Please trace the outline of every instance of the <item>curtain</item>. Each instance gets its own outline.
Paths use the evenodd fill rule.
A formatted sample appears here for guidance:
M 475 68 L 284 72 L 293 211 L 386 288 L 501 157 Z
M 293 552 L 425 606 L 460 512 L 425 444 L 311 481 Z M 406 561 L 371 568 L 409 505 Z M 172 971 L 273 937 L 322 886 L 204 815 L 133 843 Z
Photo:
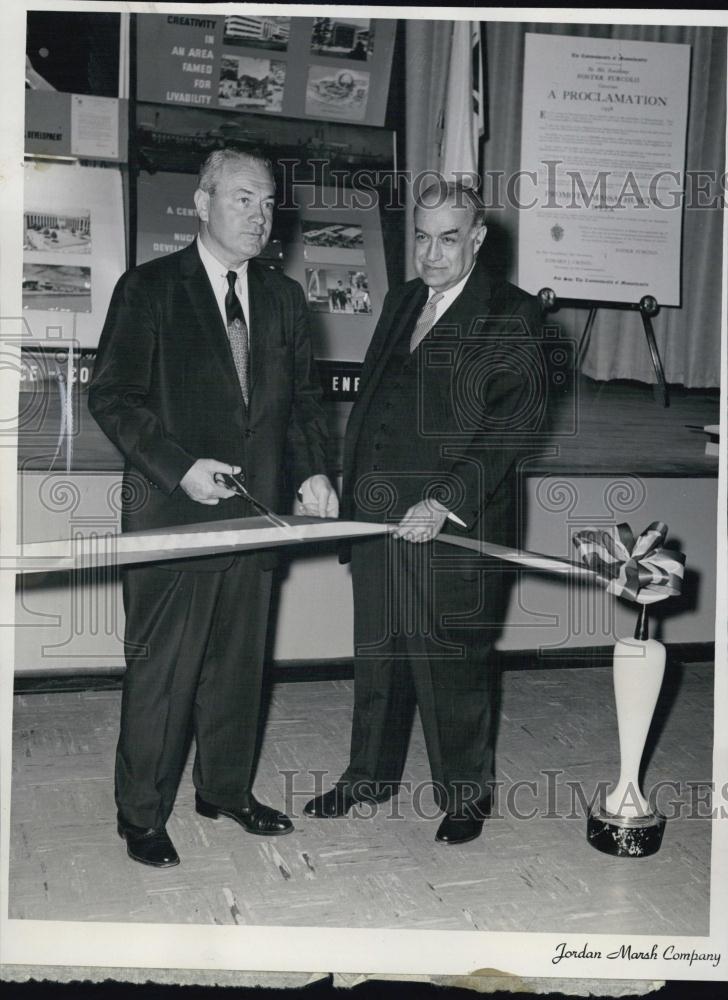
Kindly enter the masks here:
M 484 145 L 485 201 L 497 204 L 490 180 L 501 170 L 506 179 L 520 169 L 520 142 L 524 36 L 527 31 L 544 33 L 682 43 L 692 45 L 686 164 L 687 171 L 716 171 L 719 177 L 725 169 L 726 70 L 725 28 L 684 26 L 600 25 L 488 22 L 483 24 L 487 66 L 487 109 L 488 131 Z M 724 269 L 722 257 L 722 213 L 720 208 L 686 207 L 683 216 L 682 307 L 662 309 L 652 322 L 668 382 L 693 387 L 718 386 L 720 370 L 721 292 Z M 448 22 L 407 22 L 407 167 L 414 172 L 438 165 L 438 114 L 442 104 L 447 72 Z M 594 379 L 605 380 L 621 378 L 652 382 L 656 381 L 638 312 L 602 308 L 597 314 L 582 370 Z M 510 280 L 516 281 L 518 211 L 506 205 L 490 210 L 485 248 L 495 268 L 503 271 Z M 569 336 L 579 337 L 586 318 L 587 309 L 562 309 L 557 319 Z M 718 196 L 722 188 L 713 184 L 711 193 Z

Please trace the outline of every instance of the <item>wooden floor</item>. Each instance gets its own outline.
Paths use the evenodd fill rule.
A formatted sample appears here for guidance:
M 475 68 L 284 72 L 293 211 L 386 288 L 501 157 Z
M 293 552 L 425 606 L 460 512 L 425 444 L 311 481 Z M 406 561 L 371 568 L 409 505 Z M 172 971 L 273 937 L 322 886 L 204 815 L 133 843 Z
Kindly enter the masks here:
M 247 924 L 578 932 L 697 936 L 708 932 L 710 821 L 688 816 L 689 783 L 711 780 L 712 664 L 670 666 L 651 733 L 644 784 L 645 792 L 661 781 L 680 782 L 660 804 L 679 814 L 669 819 L 661 852 L 646 859 L 616 859 L 596 852 L 586 843 L 584 810 L 566 782 L 576 782 L 588 801 L 599 780 L 615 780 L 619 764 L 610 667 L 507 671 L 503 676 L 497 777 L 504 783 L 496 812 L 479 840 L 457 848 L 434 844 L 438 820 L 429 789 L 418 791 L 429 779 L 421 730 L 415 727 L 405 779 L 413 788 L 371 817 L 361 815 L 326 821 L 301 817 L 301 809 L 315 785 L 310 770 L 326 771 L 324 787 L 344 769 L 353 690 L 350 680 L 276 684 L 273 691 L 255 793 L 297 818 L 293 835 L 271 839 L 251 837 L 229 820 L 213 822 L 195 815 L 189 765 L 168 828 L 183 860 L 179 867 L 158 871 L 130 862 L 116 833 L 112 785 L 113 754 L 120 698 L 118 690 L 15 696 L 10 875 L 10 916 L 17 918 L 217 924 Z M 525 785 L 514 801 L 521 818 L 506 803 L 518 781 L 538 782 L 532 793 Z M 549 790 L 547 770 L 562 770 Z

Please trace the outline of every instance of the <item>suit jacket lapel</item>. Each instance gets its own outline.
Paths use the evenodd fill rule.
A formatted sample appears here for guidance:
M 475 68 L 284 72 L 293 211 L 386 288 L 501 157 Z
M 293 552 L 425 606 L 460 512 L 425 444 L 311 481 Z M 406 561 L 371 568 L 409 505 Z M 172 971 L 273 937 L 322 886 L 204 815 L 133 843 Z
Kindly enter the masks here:
M 375 360 L 371 374 L 367 380 L 352 416 L 352 425 L 350 429 L 351 440 L 355 442 L 371 399 L 380 383 L 393 349 L 404 329 L 422 309 L 427 297 L 427 290 L 425 284 L 420 284 L 414 289 L 413 293 L 405 297 L 396 311 L 384 340 L 381 351 Z
M 281 339 L 282 327 L 273 321 L 277 314 L 276 307 L 270 300 L 270 294 L 265 279 L 265 274 L 252 259 L 248 267 L 248 294 L 251 362 L 250 375 L 250 409 L 256 404 L 256 385 L 258 397 L 265 380 L 261 375 L 269 369 L 268 360 L 271 350 L 284 345 Z
M 427 301 L 427 287 L 423 284 L 418 284 L 410 296 L 406 297 L 397 310 L 391 326 L 390 332 L 385 341 L 370 380 L 370 384 L 374 389 L 381 379 L 394 347 L 405 328 L 415 320 Z
M 484 265 L 476 259 L 475 265 L 467 282 L 455 300 L 439 319 L 427 337 L 438 338 L 438 327 L 456 327 L 458 340 L 462 341 L 467 339 L 471 333 L 475 333 L 477 329 L 475 325 L 480 320 L 485 320 L 489 314 L 491 295 L 491 280 Z
M 223 383 L 240 392 L 240 388 L 225 326 L 222 320 L 217 302 L 195 244 L 192 244 L 181 259 L 181 268 L 186 289 L 192 304 L 197 319 L 200 332 L 200 345 L 211 349 L 216 356 L 224 379 Z

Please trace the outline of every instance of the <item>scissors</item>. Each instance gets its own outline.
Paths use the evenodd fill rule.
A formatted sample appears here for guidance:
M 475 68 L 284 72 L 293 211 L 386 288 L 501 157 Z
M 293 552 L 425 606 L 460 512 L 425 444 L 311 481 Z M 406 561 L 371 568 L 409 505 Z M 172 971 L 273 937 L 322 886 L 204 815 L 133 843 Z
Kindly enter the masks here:
M 250 494 L 245 485 L 245 473 L 231 474 L 216 472 L 213 477 L 216 484 L 222 485 L 231 490 L 246 500 L 260 513 L 271 521 L 275 526 L 290 529 L 290 525 Z

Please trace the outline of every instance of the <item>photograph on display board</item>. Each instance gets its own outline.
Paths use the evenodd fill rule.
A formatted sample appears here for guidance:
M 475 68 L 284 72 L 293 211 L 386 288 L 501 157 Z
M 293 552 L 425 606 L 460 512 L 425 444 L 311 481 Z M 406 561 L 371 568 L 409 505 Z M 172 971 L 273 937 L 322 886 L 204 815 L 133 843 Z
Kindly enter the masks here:
M 261 16 L 245 14 L 225 16 L 223 42 L 227 45 L 235 45 L 273 50 L 287 50 L 290 31 L 290 16 Z
M 91 267 L 70 266 L 50 264 L 24 263 L 23 268 L 22 297 L 23 309 L 77 312 L 91 312 Z
M 335 117 L 355 121 L 365 120 L 369 90 L 370 74 L 347 68 L 333 68 L 329 66 L 313 65 L 309 67 L 306 95 L 306 114 L 316 117 Z
M 138 104 L 137 109 L 137 127 L 135 138 L 143 169 L 196 172 L 202 159 L 215 149 L 228 145 L 244 150 L 261 150 L 274 161 L 293 160 L 297 161 L 296 176 L 302 181 L 310 181 L 316 173 L 316 164 L 325 163 L 324 184 L 327 172 L 337 171 L 336 183 L 347 185 L 356 170 L 389 171 L 395 168 L 393 134 L 390 130 L 367 126 L 259 116 L 242 112 L 232 115 L 227 111 L 175 107 L 162 104 Z
M 269 113 L 281 111 L 286 73 L 286 65 L 283 61 L 243 56 L 223 55 L 221 61 L 221 68 L 218 95 L 220 106 L 240 108 L 244 110 Z
M 24 251 L 39 251 L 57 253 L 91 253 L 91 233 L 90 212 L 86 209 L 61 213 L 45 210 L 26 210 L 24 214 L 24 224 L 23 247 Z
M 324 263 L 355 264 L 365 264 L 365 259 L 362 226 L 350 223 L 328 223 L 321 220 L 302 219 L 302 228 L 305 259 Z
M 312 310 L 319 312 L 368 315 L 372 313 L 369 293 L 368 277 L 365 272 L 338 267 L 306 269 L 306 288 L 308 302 Z
M 334 18 L 326 17 L 315 18 L 311 38 L 311 52 L 317 55 L 333 56 L 337 58 L 367 60 L 373 51 L 374 31 L 369 18 L 351 18 L 338 16 Z

